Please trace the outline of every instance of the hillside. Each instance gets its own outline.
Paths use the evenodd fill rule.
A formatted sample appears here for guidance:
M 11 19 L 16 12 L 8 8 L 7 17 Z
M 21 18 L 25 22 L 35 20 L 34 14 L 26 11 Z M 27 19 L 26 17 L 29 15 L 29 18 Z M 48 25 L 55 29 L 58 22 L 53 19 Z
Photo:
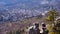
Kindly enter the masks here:
M 11 22 L 7 22 L 3 24 L 0 24 L 0 32 L 1 34 L 11 31 L 14 31 L 15 29 L 15 31 L 19 29 L 19 30 L 24 29 L 27 27 L 31 26 L 32 24 L 33 26 L 33 23 L 39 22 L 41 24 L 42 21 L 44 21 L 40 19 L 42 18 L 32 17 L 34 18 L 25 19 L 21 21 L 13 22 L 9 23 Z M 29 24 L 30 24 L 31 25 L 29 25 Z M 3 32 L 4 33 L 2 33 L 2 32 Z

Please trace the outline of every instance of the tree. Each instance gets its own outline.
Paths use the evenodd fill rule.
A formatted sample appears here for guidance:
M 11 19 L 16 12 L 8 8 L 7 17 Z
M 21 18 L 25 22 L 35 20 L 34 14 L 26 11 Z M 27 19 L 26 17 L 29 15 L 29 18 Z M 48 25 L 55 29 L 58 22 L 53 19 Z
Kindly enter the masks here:
M 53 9 L 49 11 L 48 14 L 47 19 L 45 20 L 52 22 L 55 26 L 55 23 L 54 23 L 57 13 L 54 9 Z
M 60 27 L 56 27 L 56 25 L 57 23 L 55 23 L 56 17 L 58 17 L 59 15 L 58 12 L 55 11 L 55 9 L 50 10 L 49 12 L 47 13 L 48 15 L 47 15 L 47 19 L 46 20 L 47 20 L 51 27 L 49 28 L 51 32 L 49 32 L 49 34 L 59 34 L 60 30 L 58 32 L 57 29 L 60 29 Z M 51 24 L 54 24 L 54 25 L 51 25 Z M 50 23 L 52 23 L 50 24 Z

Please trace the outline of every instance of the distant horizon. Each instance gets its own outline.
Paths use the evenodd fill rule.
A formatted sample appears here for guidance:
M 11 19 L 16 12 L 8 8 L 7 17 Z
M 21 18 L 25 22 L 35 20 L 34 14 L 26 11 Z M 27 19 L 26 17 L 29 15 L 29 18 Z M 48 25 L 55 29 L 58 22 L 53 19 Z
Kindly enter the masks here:
M 43 16 L 45 11 L 45 14 L 47 10 L 48 12 L 52 7 L 53 5 L 53 7 L 56 11 L 60 12 L 60 0 L 0 0 L 0 17 L 1 15 L 0 19 L 3 20 L 3 19 L 7 21 L 9 20 L 13 21 L 13 20 L 17 21 L 15 20 L 20 19 L 26 18 L 32 16 L 36 16 L 41 14 L 41 12 Z M 26 17 L 25 18 L 25 16 L 26 16 Z
M 36 8 L 38 5 L 42 5 L 46 4 L 50 5 L 51 3 L 51 5 L 58 4 L 60 3 L 60 0 L 0 0 L 0 7 L 6 5 L 13 4 L 17 4 L 15 3 L 20 4 L 18 3 L 24 4 L 30 6 L 31 6 L 34 5 L 32 6 L 37 5 Z
M 27 9 L 25 8 L 29 9 L 27 8 L 34 9 L 40 10 L 40 7 L 42 10 L 42 8 L 46 9 L 47 7 L 47 11 L 48 10 L 50 6 L 54 6 L 54 8 L 58 8 L 59 10 L 60 4 L 60 0 L 0 0 L 0 9 L 3 9 L 1 8 L 6 9 L 7 7 L 7 9 L 11 8 L 10 9 L 18 7 L 17 8 L 21 7 L 19 8 L 22 8 Z

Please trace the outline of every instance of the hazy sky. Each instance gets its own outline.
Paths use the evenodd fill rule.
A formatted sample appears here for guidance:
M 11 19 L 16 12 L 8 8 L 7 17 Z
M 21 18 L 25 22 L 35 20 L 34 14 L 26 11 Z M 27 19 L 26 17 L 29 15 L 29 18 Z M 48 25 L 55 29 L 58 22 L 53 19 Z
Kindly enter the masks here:
M 52 0 L 0 0 L 0 5 L 2 5 L 14 3 L 20 2 L 25 3 L 40 3 L 45 4 L 46 2 L 46 4 L 50 1 Z
M 29 5 L 36 5 L 39 4 L 37 5 L 42 4 L 55 4 L 59 2 L 60 4 L 60 0 L 0 0 L 0 6 L 3 6 L 9 4 L 21 3 L 23 3 Z

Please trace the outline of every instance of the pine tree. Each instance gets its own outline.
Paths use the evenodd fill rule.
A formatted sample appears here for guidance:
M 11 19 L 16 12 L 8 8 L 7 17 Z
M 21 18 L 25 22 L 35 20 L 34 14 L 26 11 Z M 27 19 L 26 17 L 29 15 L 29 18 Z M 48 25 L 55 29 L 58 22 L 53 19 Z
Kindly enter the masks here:
M 58 26 L 56 27 L 56 25 L 57 23 L 55 23 L 55 20 L 57 20 L 55 19 L 58 16 L 58 12 L 55 11 L 55 9 L 53 9 L 48 12 L 48 15 L 46 20 L 47 20 L 51 27 L 49 28 L 50 30 L 49 34 L 60 34 L 59 32 L 60 32 L 60 30 L 58 32 L 57 29 L 60 29 L 60 27 L 58 27 Z M 54 25 L 51 25 L 51 24 L 54 24 Z M 50 23 L 52 23 L 50 24 Z

